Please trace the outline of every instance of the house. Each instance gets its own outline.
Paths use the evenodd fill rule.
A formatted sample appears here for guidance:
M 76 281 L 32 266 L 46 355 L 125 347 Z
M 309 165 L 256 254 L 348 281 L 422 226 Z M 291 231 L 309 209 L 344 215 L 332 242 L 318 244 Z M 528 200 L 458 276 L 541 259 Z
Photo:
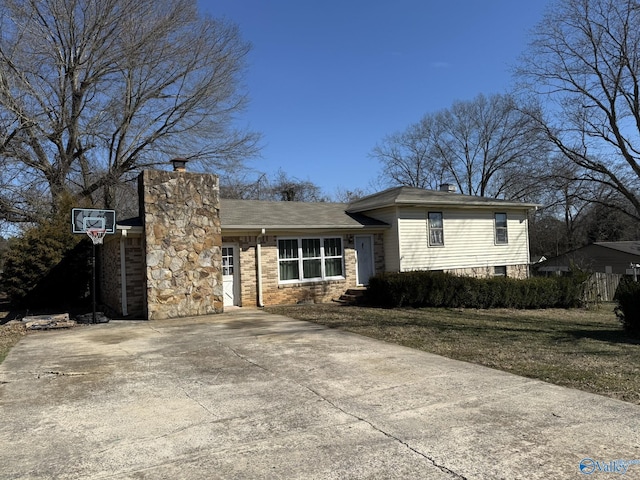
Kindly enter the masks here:
M 550 258 L 540 264 L 535 270 L 544 274 L 568 272 L 573 267 L 592 272 L 612 274 L 633 275 L 634 271 L 633 265 L 640 265 L 640 241 L 621 241 L 617 242 L 596 242 L 555 257 Z M 640 273 L 640 268 L 636 267 L 636 273 Z
M 219 199 L 217 179 L 214 175 L 180 172 L 145 171 L 139 178 L 141 217 L 118 223 L 116 235 L 108 236 L 102 249 L 102 302 L 121 316 L 143 316 L 150 319 L 178 317 L 218 312 L 229 306 L 257 306 L 306 302 L 328 302 L 353 287 L 366 285 L 375 273 L 417 270 L 440 270 L 462 275 L 527 277 L 529 254 L 527 214 L 535 205 L 406 187 L 392 188 L 349 203 L 312 203 Z

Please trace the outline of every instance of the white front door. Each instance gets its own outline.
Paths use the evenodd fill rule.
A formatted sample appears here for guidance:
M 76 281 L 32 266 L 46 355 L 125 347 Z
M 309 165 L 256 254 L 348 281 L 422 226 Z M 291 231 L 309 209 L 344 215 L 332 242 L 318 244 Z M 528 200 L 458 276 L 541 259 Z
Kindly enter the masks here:
M 372 236 L 367 235 L 365 236 L 355 236 L 354 242 L 355 243 L 357 270 L 357 285 L 368 285 L 369 279 L 374 273 L 373 244 Z
M 238 286 L 238 282 L 236 281 L 238 272 L 237 257 L 237 247 L 234 245 L 226 244 L 222 246 L 222 267 L 224 306 L 232 306 L 240 304 L 237 292 Z

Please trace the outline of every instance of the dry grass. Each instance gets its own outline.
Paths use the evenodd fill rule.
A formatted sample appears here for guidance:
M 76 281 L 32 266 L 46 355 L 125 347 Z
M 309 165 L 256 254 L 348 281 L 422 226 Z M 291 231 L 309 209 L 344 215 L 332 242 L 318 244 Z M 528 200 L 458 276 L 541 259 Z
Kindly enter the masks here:
M 19 318 L 20 314 L 15 311 L 11 311 L 8 303 L 4 297 L 0 296 L 0 363 L 2 363 L 11 349 L 26 333 L 26 329 L 24 325 L 19 323 L 7 323 L 14 319 Z
M 324 304 L 276 307 L 269 307 L 267 311 L 317 323 L 460 360 L 480 364 L 512 373 L 640 404 L 640 342 L 627 338 L 613 312 L 613 305 L 605 305 L 596 310 L 515 310 L 383 309 Z
M 20 324 L 8 324 L 4 325 L 0 325 L 0 363 L 2 363 L 11 349 L 26 333 L 26 328 Z

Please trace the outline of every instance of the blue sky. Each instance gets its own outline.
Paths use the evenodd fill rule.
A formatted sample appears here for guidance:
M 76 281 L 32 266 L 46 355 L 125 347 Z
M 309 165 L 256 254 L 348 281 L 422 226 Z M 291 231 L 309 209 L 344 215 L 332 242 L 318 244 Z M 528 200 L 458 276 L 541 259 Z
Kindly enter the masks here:
M 293 177 L 314 182 L 331 196 L 339 189 L 369 188 L 380 172 L 380 165 L 368 156 L 374 146 L 387 135 L 403 130 L 425 114 L 449 107 L 455 100 L 470 100 L 479 94 L 505 93 L 513 83 L 511 70 L 527 44 L 530 30 L 538 23 L 548 0 L 404 0 L 382 1 L 344 0 L 199 0 L 200 8 L 216 17 L 224 17 L 238 24 L 243 38 L 252 43 L 245 80 L 251 103 L 240 121 L 264 135 L 262 157 L 251 164 L 257 170 L 271 174 L 280 168 Z

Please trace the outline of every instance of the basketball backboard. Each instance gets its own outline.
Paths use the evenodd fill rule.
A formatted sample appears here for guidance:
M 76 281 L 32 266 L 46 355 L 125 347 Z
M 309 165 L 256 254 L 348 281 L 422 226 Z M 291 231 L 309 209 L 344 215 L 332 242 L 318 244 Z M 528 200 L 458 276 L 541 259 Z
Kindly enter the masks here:
M 72 233 L 85 233 L 91 229 L 105 229 L 107 234 L 111 234 L 115 233 L 115 228 L 116 224 L 115 220 L 116 216 L 114 210 L 90 209 L 74 208 L 72 211 Z

